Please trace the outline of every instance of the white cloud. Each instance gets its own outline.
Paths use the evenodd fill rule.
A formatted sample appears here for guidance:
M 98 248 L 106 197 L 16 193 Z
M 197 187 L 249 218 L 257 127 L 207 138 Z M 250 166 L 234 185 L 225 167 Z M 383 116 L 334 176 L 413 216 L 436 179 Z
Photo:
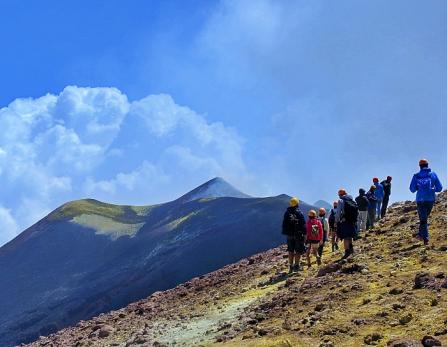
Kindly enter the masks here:
M 242 140 L 234 130 L 218 122 L 211 123 L 203 116 L 184 106 L 177 105 L 169 94 L 152 95 L 130 103 L 125 95 L 116 88 L 82 88 L 68 85 L 58 96 L 49 94 L 40 98 L 17 99 L 0 110 L 0 177 L 3 186 L 0 196 L 1 216 L 5 229 L 0 230 L 0 244 L 39 219 L 64 202 L 88 196 L 110 202 L 132 204 L 154 203 L 177 197 L 184 192 L 185 187 L 214 175 L 239 176 L 247 174 L 242 155 Z M 181 181 L 177 176 L 182 169 Z
M 176 105 L 171 96 L 162 94 L 157 96 L 153 95 L 132 103 L 130 113 L 143 119 L 153 135 L 160 137 L 170 137 L 175 131 L 175 134 L 182 134 L 180 142 L 175 139 L 176 144 L 183 142 L 183 148 L 189 147 L 190 152 L 191 138 L 196 150 L 200 153 L 202 148 L 206 148 L 206 154 L 202 156 L 202 160 L 212 163 L 219 162 L 219 165 L 213 164 L 214 168 L 220 171 L 227 171 L 230 175 L 235 174 L 239 175 L 246 172 L 245 164 L 242 158 L 242 152 L 243 140 L 235 131 L 219 122 L 210 123 L 202 116 L 193 111 L 187 107 Z M 179 147 L 176 147 L 170 151 L 179 153 Z M 186 152 L 183 150 L 181 157 L 185 158 Z
M 119 201 L 124 198 L 132 201 L 132 204 L 142 204 L 146 203 L 148 198 L 146 194 L 156 191 L 159 186 L 169 183 L 169 177 L 158 167 L 144 160 L 140 167 L 130 172 L 120 172 L 113 178 L 109 180 L 102 180 L 96 181 L 91 178 L 87 178 L 84 184 L 84 189 L 85 193 L 96 198 L 108 201 Z
M 199 170 L 206 170 L 210 174 L 214 174 L 217 176 L 223 175 L 223 169 L 220 165 L 216 159 L 209 157 L 201 157 L 193 153 L 191 149 L 181 146 L 173 146 L 166 149 L 166 154 L 171 155 L 175 158 L 183 169 L 191 172 L 195 172 Z

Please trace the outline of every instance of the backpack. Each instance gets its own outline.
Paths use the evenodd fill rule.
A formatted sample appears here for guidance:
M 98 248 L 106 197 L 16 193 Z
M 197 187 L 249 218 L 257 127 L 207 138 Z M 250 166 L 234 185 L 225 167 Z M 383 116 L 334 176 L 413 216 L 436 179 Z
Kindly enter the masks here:
M 319 227 L 317 222 L 316 224 L 312 224 L 311 227 L 311 233 L 314 237 L 318 237 L 319 233 Z
M 356 223 L 358 218 L 359 211 L 357 203 L 352 199 L 348 198 L 343 198 L 344 202 L 343 219 L 348 222 L 351 223 Z
M 433 189 L 432 176 L 430 173 L 428 176 L 424 177 L 418 177 L 417 182 L 418 191 L 429 191 Z
M 282 226 L 282 234 L 290 236 L 291 235 L 293 235 L 295 228 L 296 223 L 297 225 L 297 220 L 295 216 L 291 213 L 286 213 L 284 217 L 283 223 Z
M 284 216 L 284 218 L 282 226 L 282 233 L 283 235 L 292 236 L 297 236 L 296 234 L 298 233 L 298 237 L 302 232 L 300 229 L 300 221 L 298 217 L 293 213 L 287 211 Z
M 334 209 L 331 209 L 330 215 L 328 221 L 329 222 L 329 226 L 332 228 L 334 228 L 335 224 L 335 214 L 336 214 Z

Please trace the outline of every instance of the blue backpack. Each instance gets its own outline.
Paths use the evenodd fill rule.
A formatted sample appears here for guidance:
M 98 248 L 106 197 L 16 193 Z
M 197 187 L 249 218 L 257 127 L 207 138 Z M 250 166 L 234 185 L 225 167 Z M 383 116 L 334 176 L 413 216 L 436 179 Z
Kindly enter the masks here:
M 432 181 L 432 177 L 431 172 L 428 176 L 422 177 L 418 177 L 417 179 L 417 183 L 418 191 L 430 191 L 434 189 Z

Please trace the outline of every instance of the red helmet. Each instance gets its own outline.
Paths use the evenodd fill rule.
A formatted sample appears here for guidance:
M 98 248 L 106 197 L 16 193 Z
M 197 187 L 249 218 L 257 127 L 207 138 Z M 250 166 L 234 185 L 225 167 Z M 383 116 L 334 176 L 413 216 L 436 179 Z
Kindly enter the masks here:
M 379 181 L 379 180 L 376 176 L 374 179 L 373 177 L 373 182 L 376 183 L 380 182 Z

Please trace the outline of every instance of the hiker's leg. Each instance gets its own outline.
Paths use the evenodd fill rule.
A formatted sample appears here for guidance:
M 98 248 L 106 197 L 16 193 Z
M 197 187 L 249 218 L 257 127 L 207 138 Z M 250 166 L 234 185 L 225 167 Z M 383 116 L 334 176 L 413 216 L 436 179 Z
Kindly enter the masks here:
M 419 224 L 419 231 L 418 235 L 421 239 L 425 239 L 428 235 L 428 217 L 424 202 L 417 202 L 417 209 L 420 223 Z
M 362 219 L 361 230 L 364 231 L 366 230 L 367 219 L 368 213 L 367 211 L 361 211 L 360 214 L 362 215 Z
M 357 230 L 360 231 L 361 231 L 362 219 L 362 215 L 360 211 L 359 210 L 357 221 Z
M 301 254 L 299 253 L 295 253 L 295 266 L 299 266 L 301 258 Z
M 373 208 L 369 208 L 368 211 L 368 217 L 369 229 L 374 228 L 375 218 L 375 209 Z
M 306 255 L 308 267 L 312 266 L 311 265 L 310 255 L 312 247 L 312 246 L 310 243 L 309 246 L 306 252 Z
M 295 254 L 293 252 L 289 252 L 288 254 L 289 264 L 290 266 L 294 266 L 293 265 Z
M 318 255 L 321 257 L 323 253 L 324 245 L 324 241 L 323 244 L 319 245 L 318 248 Z
M 376 220 L 379 220 L 381 218 L 381 214 L 382 200 L 378 200 L 376 208 Z
M 313 244 L 313 253 L 315 256 L 316 257 L 320 256 L 318 254 L 319 247 L 319 244 Z
M 382 218 L 384 218 L 386 214 L 389 201 L 389 197 L 387 196 L 385 196 L 382 203 L 381 214 Z
M 428 226 L 428 218 L 432 210 L 434 203 L 432 202 L 418 202 L 417 204 L 417 208 L 420 221 L 419 232 L 419 237 L 423 239 L 425 241 L 429 239 Z
M 343 241 L 344 245 L 344 249 L 345 251 L 350 249 L 350 240 L 351 240 L 353 239 L 345 238 Z

